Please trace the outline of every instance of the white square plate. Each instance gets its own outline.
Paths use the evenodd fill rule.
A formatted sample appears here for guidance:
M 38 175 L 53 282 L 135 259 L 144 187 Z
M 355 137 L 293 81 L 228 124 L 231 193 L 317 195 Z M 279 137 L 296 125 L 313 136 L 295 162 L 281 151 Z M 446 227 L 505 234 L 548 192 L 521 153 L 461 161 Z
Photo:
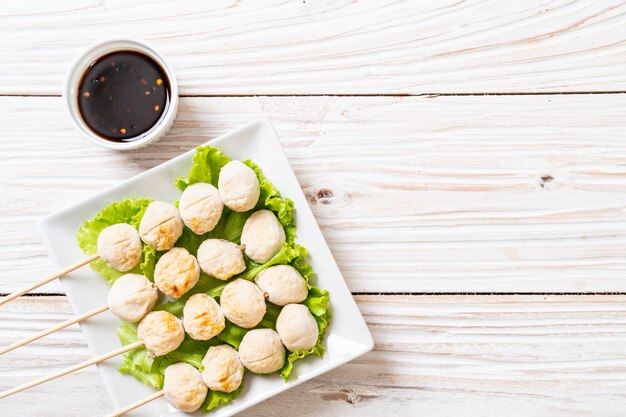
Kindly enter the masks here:
M 330 292 L 332 320 L 325 339 L 326 351 L 323 359 L 311 356 L 297 362 L 291 380 L 286 383 L 278 376 L 262 377 L 246 373 L 243 391 L 237 399 L 204 415 L 225 417 L 233 415 L 268 398 L 352 360 L 373 349 L 373 339 L 326 243 L 273 129 L 268 119 L 260 119 L 213 140 L 208 144 L 221 148 L 230 158 L 240 160 L 251 159 L 260 166 L 266 176 L 280 191 L 282 195 L 294 201 L 297 213 L 297 242 L 307 247 L 310 252 L 312 265 L 317 274 L 316 285 Z M 157 200 L 173 201 L 179 198 L 180 192 L 174 185 L 174 178 L 187 175 L 195 149 L 95 195 L 82 202 L 49 215 L 40 221 L 39 229 L 54 266 L 59 268 L 79 260 L 85 256 L 77 245 L 75 236 L 80 226 L 100 210 L 112 202 L 128 198 L 151 198 Z M 75 313 L 79 314 L 105 304 L 109 286 L 105 280 L 87 266 L 65 276 L 61 281 Z M 116 409 L 155 392 L 131 376 L 122 375 L 116 369 L 123 358 L 117 357 L 97 366 Z M 81 323 L 81 329 L 94 356 L 120 347 L 116 332 L 120 320 L 107 312 Z M 162 398 L 131 412 L 131 416 L 183 416 L 188 414 L 175 410 Z

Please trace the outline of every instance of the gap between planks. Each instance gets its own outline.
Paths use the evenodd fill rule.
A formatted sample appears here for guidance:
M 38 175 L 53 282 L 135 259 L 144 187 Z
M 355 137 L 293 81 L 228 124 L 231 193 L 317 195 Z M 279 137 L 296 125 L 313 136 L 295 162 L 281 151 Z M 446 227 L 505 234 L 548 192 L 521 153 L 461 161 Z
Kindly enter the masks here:
M 626 292 L 350 292 L 354 296 L 545 296 L 617 296 L 626 295 Z M 29 293 L 22 296 L 34 298 L 41 297 L 66 297 L 65 293 Z M 0 297 L 5 297 L 10 293 L 0 293 Z
M 378 93 L 328 94 L 292 94 L 288 93 L 282 94 L 179 94 L 179 97 L 186 98 L 244 98 L 267 97 L 444 97 L 507 96 L 540 96 L 563 95 L 616 95 L 625 94 L 626 91 L 573 91 L 551 92 L 508 92 L 478 92 L 456 93 L 447 93 L 429 92 L 416 94 L 408 93 Z M 0 93 L 0 97 L 31 97 L 35 98 L 42 97 L 63 97 L 59 94 L 42 94 Z

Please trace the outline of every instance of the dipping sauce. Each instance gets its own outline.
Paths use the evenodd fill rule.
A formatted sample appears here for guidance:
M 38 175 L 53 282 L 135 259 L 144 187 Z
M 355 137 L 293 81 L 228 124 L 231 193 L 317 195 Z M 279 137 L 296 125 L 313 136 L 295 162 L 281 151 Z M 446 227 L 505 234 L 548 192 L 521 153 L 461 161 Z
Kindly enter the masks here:
M 168 107 L 170 98 L 170 83 L 163 68 L 152 58 L 140 52 L 134 51 L 117 51 L 101 57 L 88 68 L 79 83 L 78 96 L 78 106 L 81 117 L 90 130 L 105 139 L 117 142 L 130 142 L 140 138 L 158 123 Z

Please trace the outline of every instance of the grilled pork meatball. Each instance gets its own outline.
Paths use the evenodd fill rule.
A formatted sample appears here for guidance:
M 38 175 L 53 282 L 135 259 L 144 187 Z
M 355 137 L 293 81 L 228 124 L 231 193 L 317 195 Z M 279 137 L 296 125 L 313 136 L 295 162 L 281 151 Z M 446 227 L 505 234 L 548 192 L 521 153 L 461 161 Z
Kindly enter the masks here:
M 241 242 L 245 247 L 245 252 L 248 257 L 254 261 L 260 263 L 264 263 L 270 260 L 275 254 L 279 252 L 286 239 L 284 230 L 274 213 L 269 210 L 260 210 L 253 213 L 247 220 L 244 226 L 241 237 Z
M 220 172 L 218 182 L 218 187 L 220 196 L 224 204 L 232 210 L 236 212 L 245 212 L 255 207 L 260 195 L 260 185 L 257 177 L 254 171 L 240 161 L 234 160 L 225 165 Z
M 229 345 L 225 344 L 216 346 L 209 348 L 202 362 L 204 369 L 202 372 L 202 378 L 207 385 L 211 390 L 229 393 L 235 391 L 241 384 L 244 372 L 244 367 L 239 357 L 239 353 Z
M 144 276 L 139 274 L 126 274 L 116 280 L 113 284 L 109 292 L 107 299 L 107 304 L 111 312 L 119 318 L 128 322 L 135 323 L 139 322 L 146 314 L 152 310 L 157 300 L 158 292 L 153 286 L 151 282 Z
M 226 280 L 239 273 L 243 272 L 246 268 L 242 252 L 238 245 L 223 239 L 206 239 L 200 246 L 198 250 L 198 261 L 202 270 L 207 274 L 221 280 Z
M 259 273 L 255 279 L 256 283 L 263 292 L 267 295 L 270 302 L 276 305 L 282 306 L 293 303 L 299 303 L 305 300 L 308 294 L 308 288 L 305 280 L 302 276 L 296 269 L 289 265 L 277 265 L 268 268 Z
M 217 224 L 221 216 L 224 205 L 220 197 L 218 190 L 213 185 L 206 183 L 196 183 L 187 187 L 182 194 L 179 203 L 180 215 L 184 224 L 196 234 L 200 235 L 211 231 Z
M 178 209 L 172 204 L 161 201 L 155 201 L 150 203 L 145 212 L 140 223 L 139 234 L 142 240 L 148 245 L 160 251 L 171 249 L 182 234 L 183 228 L 183 224 Z
M 155 267 L 154 276 L 156 286 L 165 294 L 173 298 L 179 298 L 196 285 L 199 279 L 200 273 L 200 268 L 196 258 L 185 249 L 176 247 L 167 252 L 160 258 Z
M 141 259 L 142 249 L 142 245 L 139 234 L 135 228 L 128 224 L 122 223 L 107 227 L 100 232 L 97 242 L 97 253 L 105 262 L 109 266 L 119 271 L 124 272 L 128 271 L 138 265 Z
M 283 365 L 285 357 L 285 350 L 277 332 L 271 329 L 254 329 L 245 334 L 240 344 L 239 351 L 240 357 L 243 364 L 246 368 L 255 373 L 264 374 L 275 372 L 280 369 Z
M 317 323 L 307 307 L 301 304 L 289 304 L 284 306 L 280 313 L 276 323 L 276 329 L 282 342 L 288 350 L 293 352 L 311 348 L 316 345 L 319 334 Z
M 170 404 L 179 410 L 186 412 L 192 412 L 197 410 L 203 403 L 208 392 L 208 388 L 202 379 L 200 371 L 188 363 L 180 362 L 167 367 L 164 373 L 164 396 Z
M 208 340 L 220 333 L 225 328 L 225 318 L 218 304 L 213 298 L 206 294 L 199 293 L 191 296 L 186 303 L 183 310 L 183 324 L 185 330 L 189 336 L 196 340 Z
M 137 333 L 138 337 L 143 340 L 146 348 L 157 356 L 163 356 L 177 349 L 183 341 L 185 333 L 181 322 L 171 313 L 164 311 L 154 311 L 147 314 L 139 323 Z
M 262 319 L 266 311 L 266 306 L 264 296 L 261 290 L 252 282 L 242 279 L 238 279 L 225 286 L 220 297 L 220 305 L 225 316 L 228 320 L 237 325 L 244 328 L 251 328 L 257 325 Z

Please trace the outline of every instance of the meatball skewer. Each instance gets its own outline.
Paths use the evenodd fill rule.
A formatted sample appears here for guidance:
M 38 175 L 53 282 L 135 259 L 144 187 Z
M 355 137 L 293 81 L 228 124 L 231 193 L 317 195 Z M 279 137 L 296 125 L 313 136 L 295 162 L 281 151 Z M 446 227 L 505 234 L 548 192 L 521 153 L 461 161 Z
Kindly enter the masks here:
M 139 324 L 137 334 L 140 340 L 121 347 L 112 351 L 95 357 L 60 371 L 36 379 L 0 393 L 0 399 L 5 398 L 29 388 L 33 387 L 98 363 L 140 347 L 145 347 L 157 356 L 163 356 L 177 349 L 184 339 L 184 332 L 182 323 L 173 314 L 163 311 L 153 311 L 145 316 Z
M 0 306 L 39 287 L 48 283 L 100 258 L 104 260 L 106 264 L 115 269 L 122 272 L 128 271 L 138 265 L 141 259 L 142 245 L 138 231 L 129 224 L 121 223 L 104 228 L 99 234 L 97 244 L 97 253 L 93 254 L 58 271 L 32 284 L 27 287 L 12 293 L 0 300 Z
M 155 284 L 153 285 L 145 276 L 137 274 L 127 274 L 117 279 L 110 290 L 106 306 L 102 306 L 65 321 L 53 327 L 0 349 L 1 355 L 57 331 L 111 309 L 112 313 L 122 320 L 135 323 L 142 319 L 154 306 L 158 295 L 157 288 L 170 297 L 179 298 L 193 287 L 198 281 L 200 269 L 196 258 L 183 248 L 172 248 L 169 252 L 163 255 L 157 264 L 155 270 Z M 131 256 L 120 253 L 116 256 L 111 256 L 111 252 L 121 252 L 110 247 L 107 235 L 112 235 L 104 230 L 99 236 L 105 236 L 98 248 L 105 248 L 101 251 L 107 253 L 102 259 L 117 259 L 117 266 L 121 263 L 120 258 L 125 263 L 127 269 L 134 267 L 128 260 Z M 137 260 L 141 255 L 141 244 L 138 240 L 137 249 Z M 136 230 L 128 225 L 122 225 L 131 229 L 139 238 Z M 132 248 L 133 244 L 125 244 L 126 247 Z
M 11 344 L 0 349 L 0 355 L 4 354 L 28 343 L 32 342 L 71 325 L 87 319 L 110 309 L 112 313 L 122 320 L 133 323 L 139 322 L 155 305 L 158 295 L 157 288 L 170 297 L 179 298 L 192 288 L 198 281 L 200 270 L 196 258 L 183 248 L 173 248 L 168 253 L 164 254 L 156 265 L 155 274 L 155 284 L 151 283 L 145 276 L 137 274 L 126 274 L 116 280 L 109 293 L 106 306 L 102 306 L 65 321 L 31 336 Z
M 135 274 L 126 274 L 115 281 L 109 292 L 107 299 L 107 304 L 87 312 L 58 324 L 19 341 L 13 343 L 0 349 L 0 355 L 10 351 L 72 325 L 109 310 L 117 317 L 128 322 L 135 323 L 140 321 L 146 314 L 152 310 L 156 302 L 158 296 L 158 292 L 151 282 L 143 275 Z

